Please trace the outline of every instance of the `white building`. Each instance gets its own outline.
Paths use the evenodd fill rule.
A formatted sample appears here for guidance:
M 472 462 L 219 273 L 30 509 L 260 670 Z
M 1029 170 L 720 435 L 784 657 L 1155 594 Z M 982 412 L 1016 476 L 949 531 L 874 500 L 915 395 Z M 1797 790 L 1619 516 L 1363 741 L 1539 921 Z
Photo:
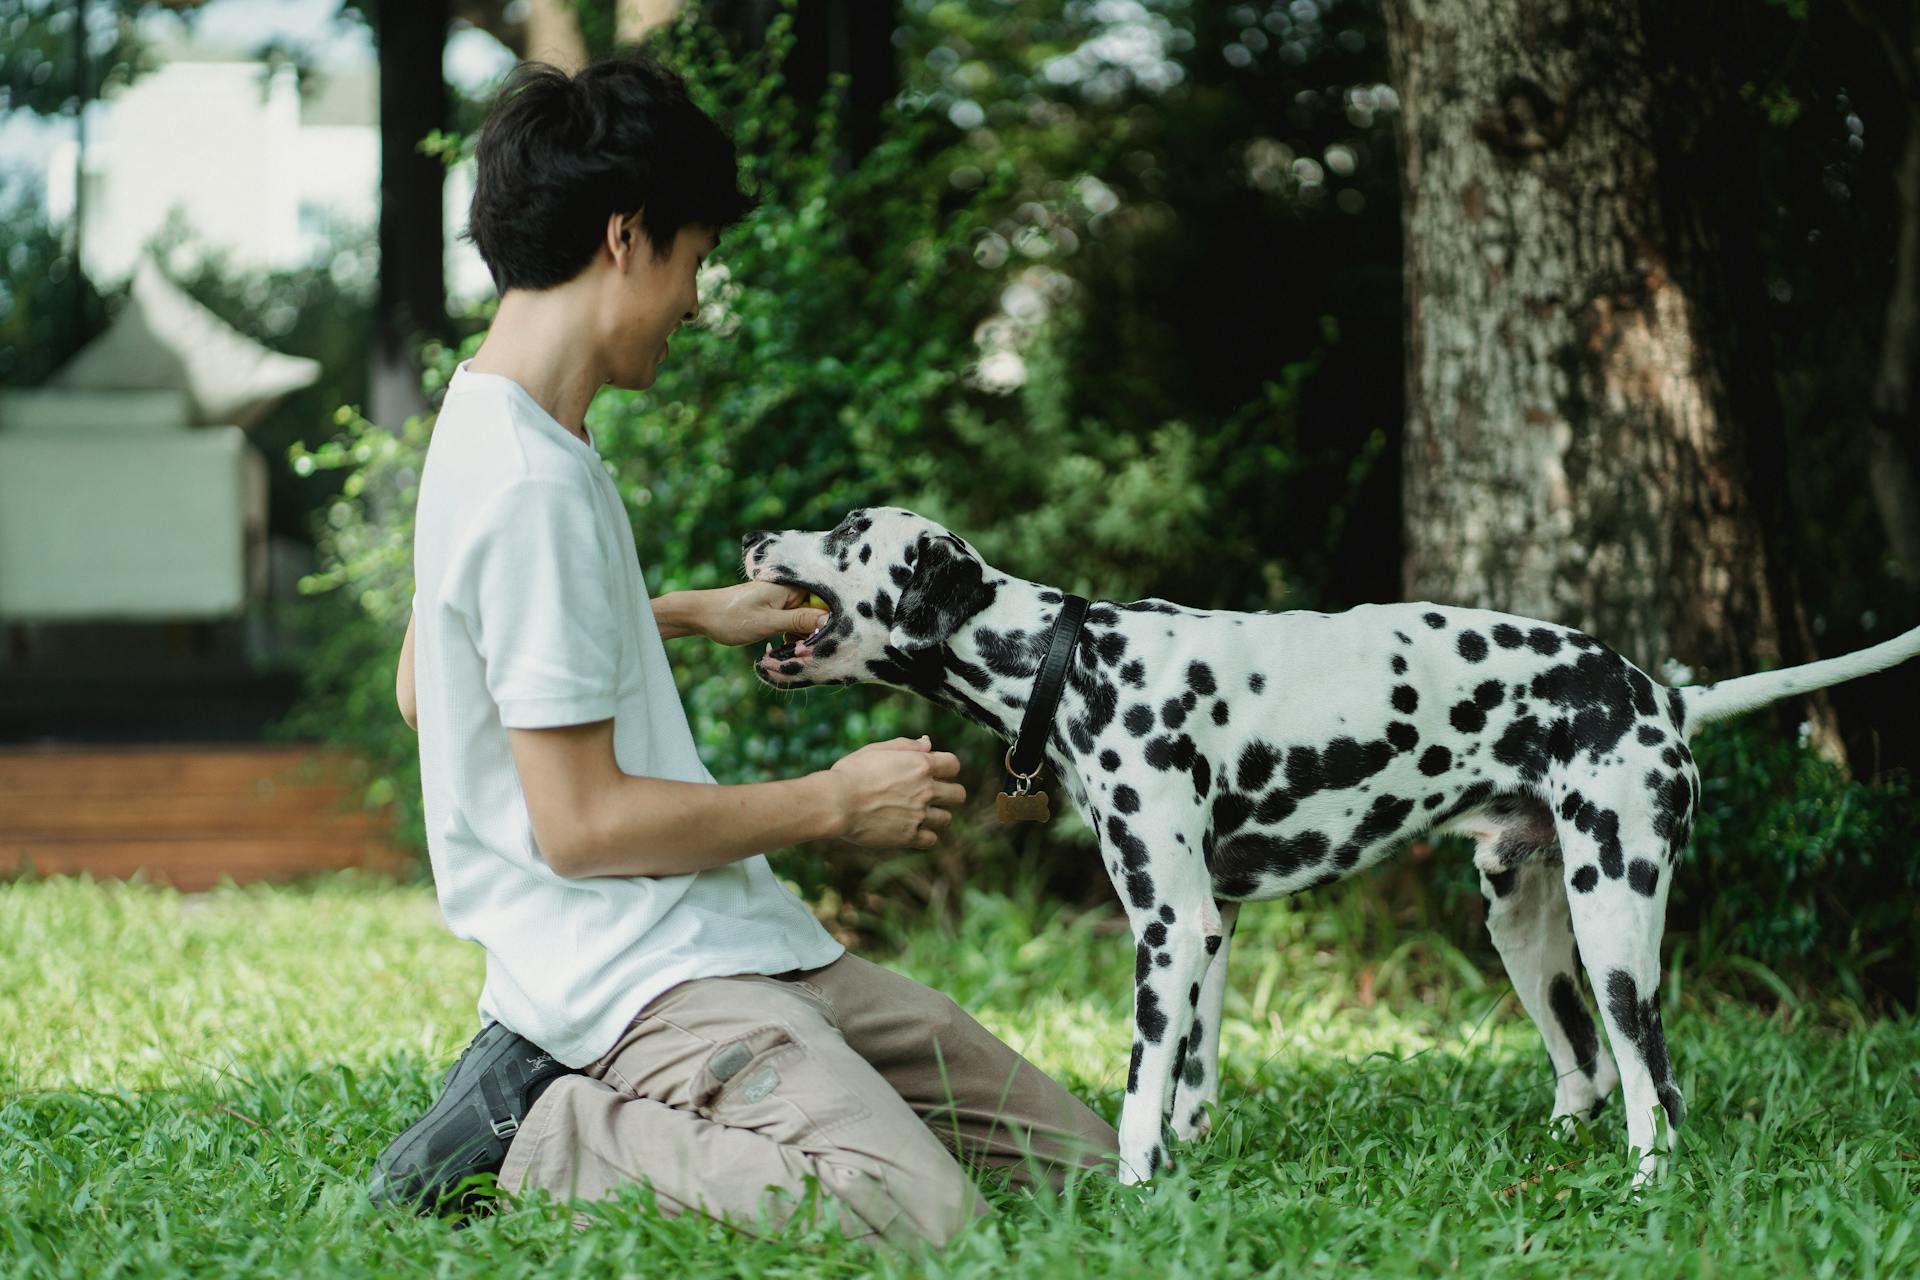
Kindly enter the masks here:
M 160 65 L 88 112 L 82 263 L 89 277 L 105 288 L 125 282 L 150 240 L 177 214 L 198 246 L 221 254 L 236 268 L 291 268 L 311 263 L 342 232 L 372 240 L 377 222 L 380 161 L 376 65 L 315 70 L 302 88 L 294 69 L 186 42 L 153 48 Z M 473 248 L 458 240 L 471 190 L 470 164 L 448 175 L 445 208 L 448 292 L 455 300 L 487 297 L 493 287 Z M 70 137 L 56 143 L 47 171 L 46 194 L 50 216 L 63 221 L 72 214 L 76 142 Z

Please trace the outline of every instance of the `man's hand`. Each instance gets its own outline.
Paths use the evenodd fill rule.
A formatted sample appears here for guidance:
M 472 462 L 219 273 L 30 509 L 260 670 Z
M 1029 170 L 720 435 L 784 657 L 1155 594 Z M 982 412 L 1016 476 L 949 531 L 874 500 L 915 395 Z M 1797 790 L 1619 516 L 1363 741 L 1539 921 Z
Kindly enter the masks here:
M 413 617 L 410 613 L 396 672 L 396 697 L 403 719 L 410 729 L 417 731 L 417 718 L 414 641 L 415 630 Z
M 703 592 L 703 615 L 696 620 L 701 633 L 718 643 L 735 646 L 752 644 L 791 632 L 808 636 L 830 615 L 822 609 L 803 607 L 809 595 L 805 590 L 763 582 L 751 582 Z
M 863 747 L 838 760 L 828 772 L 841 783 L 846 827 L 842 834 L 848 840 L 865 846 L 929 848 L 938 842 L 938 833 L 952 822 L 950 808 L 966 800 L 965 788 L 956 783 L 941 781 L 956 776 L 960 763 L 952 753 L 932 751 L 929 738 L 896 739 Z

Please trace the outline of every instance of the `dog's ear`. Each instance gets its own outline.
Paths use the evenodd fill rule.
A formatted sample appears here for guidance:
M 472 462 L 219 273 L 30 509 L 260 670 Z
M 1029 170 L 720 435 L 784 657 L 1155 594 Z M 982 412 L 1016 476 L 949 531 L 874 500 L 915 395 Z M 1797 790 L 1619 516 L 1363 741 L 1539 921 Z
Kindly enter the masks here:
M 984 564 L 962 541 L 950 534 L 923 534 L 915 545 L 911 577 L 894 608 L 889 644 L 907 650 L 928 648 L 943 643 L 961 623 L 987 607 L 994 598 L 995 588 L 984 581 Z

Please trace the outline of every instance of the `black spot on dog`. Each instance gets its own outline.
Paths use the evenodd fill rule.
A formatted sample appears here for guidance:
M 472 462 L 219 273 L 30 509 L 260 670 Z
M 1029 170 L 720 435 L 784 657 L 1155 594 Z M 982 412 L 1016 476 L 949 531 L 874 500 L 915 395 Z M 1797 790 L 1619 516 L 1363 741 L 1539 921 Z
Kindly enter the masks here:
M 1667 698 L 1667 712 L 1669 720 L 1677 734 L 1683 732 L 1685 720 L 1685 699 L 1679 688 L 1669 688 Z
M 1394 674 L 1403 674 L 1407 669 L 1407 662 L 1403 656 L 1396 654 L 1392 659 L 1391 664 L 1391 668 Z
M 1161 720 L 1169 730 L 1178 729 L 1184 722 L 1188 709 L 1182 700 L 1169 698 L 1163 705 L 1161 709 Z
M 1159 916 L 1162 922 L 1172 924 L 1176 919 L 1176 914 L 1171 905 L 1163 904 L 1159 910 Z
M 1519 871 L 1516 867 L 1503 870 L 1485 873 L 1489 884 L 1496 898 L 1504 898 L 1511 893 L 1516 883 Z
M 1431 628 L 1438 630 L 1443 628 L 1446 624 L 1445 618 L 1437 612 L 1428 612 L 1422 615 L 1422 621 Z
M 1422 808 L 1431 809 L 1438 807 L 1444 800 L 1444 796 L 1441 792 L 1427 795 L 1422 802 Z
M 904 588 L 912 581 L 913 575 L 909 567 L 901 565 L 889 566 L 889 576 L 896 587 Z
M 1138 793 L 1132 787 L 1123 784 L 1114 790 L 1113 801 L 1115 809 L 1122 814 L 1131 814 L 1138 811 L 1140 804 Z
M 1136 908 L 1146 908 L 1151 906 L 1154 900 L 1154 888 L 1152 878 L 1144 872 L 1136 871 L 1126 875 L 1128 902 Z
M 781 674 L 791 676 L 800 674 L 804 668 L 803 663 L 796 661 L 782 663 L 778 669 Z
M 1660 869 L 1653 863 L 1643 859 L 1636 858 L 1631 861 L 1628 868 L 1628 880 L 1631 887 L 1644 896 L 1653 897 L 1657 889 Z
M 1500 647 L 1508 649 L 1519 648 L 1524 642 L 1524 638 L 1521 632 L 1515 627 L 1507 623 L 1501 623 L 1494 626 L 1491 633 L 1494 640 Z
M 1214 934 L 1207 937 L 1205 943 L 1205 947 L 1206 953 L 1210 956 L 1214 955 L 1218 950 L 1222 942 L 1222 936 L 1218 934 Z
M 1549 987 L 1549 1004 L 1575 1055 L 1577 1066 L 1590 1081 L 1596 1074 L 1598 1044 L 1597 1031 L 1572 979 L 1567 973 L 1554 975 Z
M 1330 842 L 1322 832 L 1306 831 L 1290 838 L 1262 833 L 1241 834 L 1222 840 L 1217 849 L 1214 865 L 1216 883 L 1229 897 L 1252 892 L 1262 874 L 1286 876 L 1306 866 L 1315 865 L 1326 858 Z
M 1143 704 L 1136 704 L 1127 710 L 1123 722 L 1126 729 L 1133 737 L 1142 737 L 1153 728 L 1154 720 L 1153 714 L 1150 708 Z
M 1124 634 L 1117 630 L 1101 634 L 1093 644 L 1101 661 L 1107 665 L 1116 665 L 1125 653 L 1127 642 Z
M 1257 694 L 1263 690 L 1265 681 L 1264 675 L 1257 673 L 1253 673 L 1249 678 L 1249 686 L 1251 691 Z
M 1117 770 L 1120 766 L 1121 761 L 1117 753 L 1110 749 L 1102 751 L 1099 762 L 1103 770 L 1110 772 Z
M 1296 807 L 1295 799 L 1282 787 L 1269 793 L 1261 801 L 1255 811 L 1255 819 L 1264 825 L 1273 825 L 1282 821 L 1293 813 Z
M 1452 759 L 1450 751 L 1444 746 L 1435 745 L 1429 747 L 1421 756 L 1418 766 L 1422 774 L 1429 776 L 1437 776 L 1447 771 L 1451 766 Z
M 1397 640 L 1403 644 L 1411 645 L 1411 638 L 1403 632 L 1396 630 L 1393 633 Z
M 1393 688 L 1391 699 L 1393 707 L 1402 714 L 1411 714 L 1416 711 L 1419 704 L 1418 692 L 1411 686 L 1403 684 Z
M 1131 687 L 1139 688 L 1144 686 L 1144 666 L 1138 659 L 1127 662 L 1121 669 L 1120 678 Z
M 1387 739 L 1396 751 L 1404 753 L 1413 749 L 1419 742 L 1418 730 L 1410 723 L 1402 721 L 1390 722 L 1386 733 Z
M 1151 972 L 1152 964 L 1152 954 L 1148 945 L 1143 942 L 1136 945 L 1136 987 L 1144 983 Z
M 1499 705 L 1504 698 L 1504 688 L 1500 680 L 1486 680 L 1476 687 L 1474 694 L 1474 704 L 1484 711 L 1490 710 Z
M 1187 674 L 1189 688 L 1199 695 L 1210 695 L 1216 692 L 1217 684 L 1210 667 L 1205 663 L 1196 661 L 1190 664 Z
M 1040 592 L 1039 597 L 1041 602 L 1049 604 L 1058 604 L 1063 602 L 1064 598 L 1063 593 L 1049 589 Z
M 1166 1015 L 1159 1008 L 1158 996 L 1150 985 L 1143 985 L 1136 990 L 1136 1023 L 1140 1033 L 1149 1044 L 1158 1044 L 1165 1032 L 1167 1023 Z
M 1214 832 L 1224 836 L 1239 828 L 1252 813 L 1253 803 L 1244 795 L 1229 791 L 1222 790 L 1214 799 L 1211 809 L 1211 825 Z
M 1571 821 L 1577 830 L 1592 837 L 1599 849 L 1599 869 L 1611 879 L 1619 879 L 1625 872 L 1624 857 L 1619 837 L 1619 821 L 1617 813 L 1589 802 L 1577 790 L 1568 794 L 1561 806 L 1561 816 Z
M 1501 763 L 1516 770 L 1528 781 L 1537 781 L 1545 774 L 1547 749 L 1546 734 L 1538 720 L 1530 716 L 1520 715 L 1509 723 L 1493 747 L 1493 756 Z
M 1561 646 L 1560 636 L 1553 631 L 1543 627 L 1535 627 L 1528 632 L 1527 643 L 1534 651 L 1544 656 L 1552 656 L 1558 653 Z
M 872 604 L 866 601 L 859 601 L 856 606 L 857 611 L 862 617 L 871 618 L 874 616 L 874 608 Z
M 1131 1094 L 1136 1093 L 1138 1088 L 1138 1077 L 1143 1051 L 1143 1045 L 1137 1039 L 1132 1047 L 1130 1058 L 1127 1086 L 1127 1092 Z
M 1195 745 L 1190 737 L 1182 733 L 1177 738 L 1164 735 L 1148 741 L 1144 754 L 1146 762 L 1155 769 L 1164 771 L 1189 769 L 1195 757 Z
M 1242 790 L 1251 791 L 1261 789 L 1270 778 L 1278 762 L 1278 758 L 1271 747 L 1264 742 L 1257 741 L 1248 745 L 1243 751 L 1239 761 L 1236 776 L 1237 785 Z
M 1676 1130 L 1683 1125 L 1685 1112 L 1684 1102 L 1672 1079 L 1671 1063 L 1666 1048 L 1657 987 L 1642 1001 L 1633 976 L 1624 969 L 1613 969 L 1607 974 L 1607 1008 L 1624 1036 L 1632 1043 L 1653 1081 L 1657 1096 L 1666 1112 L 1670 1126 Z
M 1166 925 L 1159 921 L 1154 921 L 1147 926 L 1142 935 L 1146 945 L 1156 948 L 1163 946 L 1168 936 Z
M 1591 892 L 1597 885 L 1599 874 L 1598 869 L 1590 863 L 1579 867 L 1572 877 L 1572 885 L 1575 890 L 1581 893 Z
M 1692 817 L 1696 801 L 1693 779 L 1682 774 L 1662 775 L 1655 771 L 1647 775 L 1646 782 L 1652 794 L 1653 824 L 1654 833 L 1665 840 L 1670 857 L 1677 859 L 1690 836 Z
M 1489 647 L 1485 637 L 1472 630 L 1466 630 L 1460 633 L 1457 643 L 1457 650 L 1461 657 L 1471 663 L 1479 663 L 1485 659 L 1489 651 Z
M 860 547 L 858 555 L 859 561 L 863 564 L 870 562 L 872 552 L 872 548 L 870 544 L 864 544 Z
M 1219 699 L 1214 702 L 1212 709 L 1212 718 L 1214 723 L 1219 726 L 1223 726 L 1228 723 L 1229 715 L 1228 705 L 1224 699 Z
M 1485 713 L 1472 700 L 1464 700 L 1457 703 L 1449 710 L 1449 721 L 1455 729 L 1463 733 L 1475 733 L 1484 728 L 1486 721 Z

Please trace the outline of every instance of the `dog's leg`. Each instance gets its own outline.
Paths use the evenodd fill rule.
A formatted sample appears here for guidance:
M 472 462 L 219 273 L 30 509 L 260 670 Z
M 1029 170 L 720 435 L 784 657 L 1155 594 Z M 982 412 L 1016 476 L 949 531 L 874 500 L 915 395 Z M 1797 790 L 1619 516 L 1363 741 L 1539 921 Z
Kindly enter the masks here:
M 1184 1061 L 1176 1076 L 1172 1118 L 1173 1133 L 1180 1141 L 1189 1141 L 1210 1132 L 1211 1121 L 1206 1108 L 1217 1101 L 1220 1079 L 1218 1062 L 1222 1012 L 1228 969 L 1228 958 L 1240 904 L 1232 900 L 1219 902 L 1219 942 L 1209 960 L 1187 1042 Z
M 1581 994 L 1578 959 L 1560 858 L 1541 854 L 1504 871 L 1480 872 L 1482 892 L 1488 903 L 1487 926 L 1521 1003 L 1541 1034 L 1555 1074 L 1555 1090 L 1550 1122 L 1569 1127 L 1573 1119 L 1595 1118 L 1618 1081 L 1618 1073 Z
M 1158 836 L 1151 846 L 1117 819 L 1103 835 L 1116 845 L 1120 863 L 1128 869 L 1120 878 L 1136 943 L 1136 970 L 1134 1038 L 1118 1134 L 1121 1182 L 1135 1183 L 1152 1178 L 1167 1160 L 1163 1137 L 1171 1117 L 1176 1069 L 1183 1069 L 1189 1034 L 1210 952 L 1217 950 L 1222 931 L 1206 871 L 1197 858 L 1176 845 L 1170 836 Z
M 1670 1151 L 1684 1118 L 1684 1103 L 1673 1077 L 1659 1005 L 1660 947 L 1671 868 L 1664 855 L 1666 842 L 1653 834 L 1644 810 L 1573 793 L 1563 801 L 1558 828 L 1575 937 L 1601 1011 L 1621 1079 L 1631 1147 L 1640 1157 L 1633 1184 L 1639 1185 L 1657 1173 L 1662 1145 Z M 1662 1119 L 1668 1134 L 1664 1145 L 1655 1140 Z

